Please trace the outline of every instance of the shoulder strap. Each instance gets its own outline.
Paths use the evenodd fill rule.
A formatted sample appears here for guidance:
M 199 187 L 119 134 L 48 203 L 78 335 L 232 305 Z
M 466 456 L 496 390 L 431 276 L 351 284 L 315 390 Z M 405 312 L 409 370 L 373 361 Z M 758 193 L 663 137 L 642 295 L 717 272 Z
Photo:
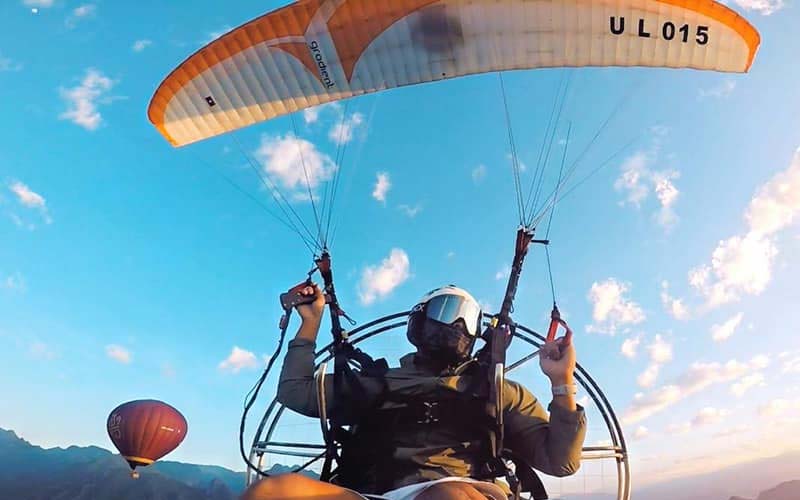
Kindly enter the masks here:
M 342 408 L 345 402 L 344 393 L 345 386 L 349 389 L 350 397 L 347 402 L 357 407 L 348 409 L 348 412 L 363 413 L 382 404 L 388 391 L 385 375 L 388 370 L 388 364 L 384 358 L 374 360 L 368 355 L 359 349 L 355 348 L 348 342 L 341 342 L 334 345 L 334 393 L 333 410 L 330 416 L 330 431 L 324 435 L 326 443 L 326 450 L 325 459 L 319 480 L 329 482 L 336 472 L 333 468 L 333 461 L 339 463 L 340 459 L 336 443 L 344 441 L 349 433 L 345 428 L 341 420 Z M 362 383 L 360 377 L 369 377 L 380 380 L 382 384 L 382 391 L 376 400 L 370 400 Z M 350 364 L 351 359 L 361 367 L 358 373 Z

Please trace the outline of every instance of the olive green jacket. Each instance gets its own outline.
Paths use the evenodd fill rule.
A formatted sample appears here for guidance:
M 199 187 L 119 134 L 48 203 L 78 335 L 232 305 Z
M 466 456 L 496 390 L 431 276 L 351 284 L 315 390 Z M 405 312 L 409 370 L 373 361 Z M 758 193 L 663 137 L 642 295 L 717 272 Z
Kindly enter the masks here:
M 549 405 L 550 416 L 530 392 L 518 383 L 506 380 L 503 394 L 505 445 L 534 468 L 546 474 L 561 477 L 575 473 L 580 465 L 581 451 L 586 431 L 586 420 L 583 407 L 572 412 L 554 404 Z M 464 442 L 448 442 L 447 430 L 433 427 L 409 436 L 394 436 L 393 459 L 397 464 L 399 475 L 394 482 L 393 488 L 428 480 L 451 476 L 469 477 L 476 475 L 474 451 Z M 308 417 L 319 417 L 315 381 L 313 376 L 315 344 L 307 340 L 295 339 L 289 343 L 278 386 L 278 400 L 287 407 Z M 408 354 L 401 359 L 401 367 L 389 369 L 385 379 L 390 393 L 434 400 L 449 393 L 465 391 L 470 384 L 471 376 L 442 376 L 420 363 L 415 363 L 415 354 Z M 381 381 L 365 377 L 361 379 L 368 398 L 379 398 L 384 388 Z M 334 394 L 332 377 L 326 377 L 326 408 L 331 411 Z

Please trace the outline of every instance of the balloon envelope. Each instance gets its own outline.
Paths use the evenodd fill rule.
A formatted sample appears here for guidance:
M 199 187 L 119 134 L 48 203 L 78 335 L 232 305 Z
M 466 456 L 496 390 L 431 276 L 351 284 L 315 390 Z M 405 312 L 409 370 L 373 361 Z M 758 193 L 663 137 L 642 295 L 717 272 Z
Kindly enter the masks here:
M 749 70 L 761 40 L 755 28 L 730 8 L 711 0 L 433 0 L 302 0 L 248 22 L 215 40 L 188 58 L 164 80 L 154 95 L 148 111 L 150 121 L 174 146 L 184 145 L 302 109 L 337 100 L 398 87 L 487 72 L 548 67 L 629 66 L 684 68 L 742 73 Z
M 113 410 L 108 418 L 107 425 L 108 435 L 120 453 L 128 462 L 132 469 L 136 467 L 149 465 L 175 449 L 185 438 L 187 431 L 187 421 L 180 412 L 168 404 L 155 400 L 137 400 L 122 404 Z

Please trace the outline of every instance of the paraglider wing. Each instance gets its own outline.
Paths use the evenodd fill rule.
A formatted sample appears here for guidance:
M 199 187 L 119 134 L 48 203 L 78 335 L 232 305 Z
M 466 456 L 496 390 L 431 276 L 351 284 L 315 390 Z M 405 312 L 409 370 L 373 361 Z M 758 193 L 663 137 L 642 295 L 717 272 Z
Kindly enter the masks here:
M 750 24 L 727 6 L 708 0 L 302 0 L 248 22 L 204 47 L 175 69 L 158 88 L 147 111 L 150 120 L 173 145 L 180 146 L 312 106 L 386 89 L 485 72 L 563 66 L 639 66 L 685 68 L 731 72 L 748 71 L 761 39 Z
M 112 411 L 108 418 L 107 429 L 110 438 L 122 456 L 129 464 L 132 470 L 140 466 L 149 465 L 175 449 L 185 438 L 187 431 L 187 421 L 180 412 L 168 404 L 154 400 L 138 400 L 122 404 Z

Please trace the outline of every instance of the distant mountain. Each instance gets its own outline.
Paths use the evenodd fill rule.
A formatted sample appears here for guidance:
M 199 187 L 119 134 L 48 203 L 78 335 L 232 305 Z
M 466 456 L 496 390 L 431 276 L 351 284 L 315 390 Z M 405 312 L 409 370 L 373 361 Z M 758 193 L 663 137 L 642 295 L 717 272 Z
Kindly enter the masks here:
M 795 480 L 782 483 L 774 488 L 763 492 L 758 496 L 757 500 L 795 500 L 800 499 L 800 480 Z
M 731 500 L 736 497 L 740 500 L 764 499 L 758 497 L 759 493 L 788 480 L 800 479 L 800 452 L 793 452 L 778 456 L 735 465 L 710 473 L 673 479 L 665 482 L 637 488 L 634 476 L 634 498 L 649 500 Z M 800 495 L 796 495 L 790 500 L 800 500 Z
M 800 499 L 800 480 L 795 480 L 782 483 L 775 487 L 760 493 L 756 499 L 757 500 L 796 500 Z M 748 499 L 740 497 L 731 497 L 731 500 L 748 500 Z
M 126 463 L 119 456 L 99 447 L 76 447 L 46 449 L 31 444 L 11 431 L 0 429 L 0 500 L 235 500 L 244 489 L 244 473 L 216 466 L 191 464 L 169 461 L 159 462 L 150 467 L 140 469 L 141 478 L 132 480 Z M 649 500 L 800 500 L 800 480 L 784 482 L 788 478 L 800 478 L 800 453 L 794 453 L 734 466 L 713 473 L 677 479 L 663 483 L 634 489 L 634 498 Z M 572 500 L 615 500 L 608 495 L 578 495 Z M 291 471 L 288 466 L 276 465 L 268 471 L 277 474 Z
M 76 447 L 43 449 L 19 437 L 12 431 L 0 429 L 0 500 L 235 500 L 244 489 L 245 474 L 216 466 L 188 464 L 169 461 L 159 462 L 150 467 L 140 468 L 140 478 L 134 481 L 130 476 L 127 464 L 119 456 L 99 447 Z M 274 473 L 286 472 L 290 468 L 276 464 L 269 472 Z
M 231 491 L 238 495 L 244 490 L 245 480 L 245 475 L 241 472 L 235 472 L 219 466 L 189 464 L 171 461 L 158 462 L 150 467 L 151 470 L 176 480 L 193 487 L 197 487 L 203 489 L 208 488 L 212 483 L 217 482 L 225 485 Z

